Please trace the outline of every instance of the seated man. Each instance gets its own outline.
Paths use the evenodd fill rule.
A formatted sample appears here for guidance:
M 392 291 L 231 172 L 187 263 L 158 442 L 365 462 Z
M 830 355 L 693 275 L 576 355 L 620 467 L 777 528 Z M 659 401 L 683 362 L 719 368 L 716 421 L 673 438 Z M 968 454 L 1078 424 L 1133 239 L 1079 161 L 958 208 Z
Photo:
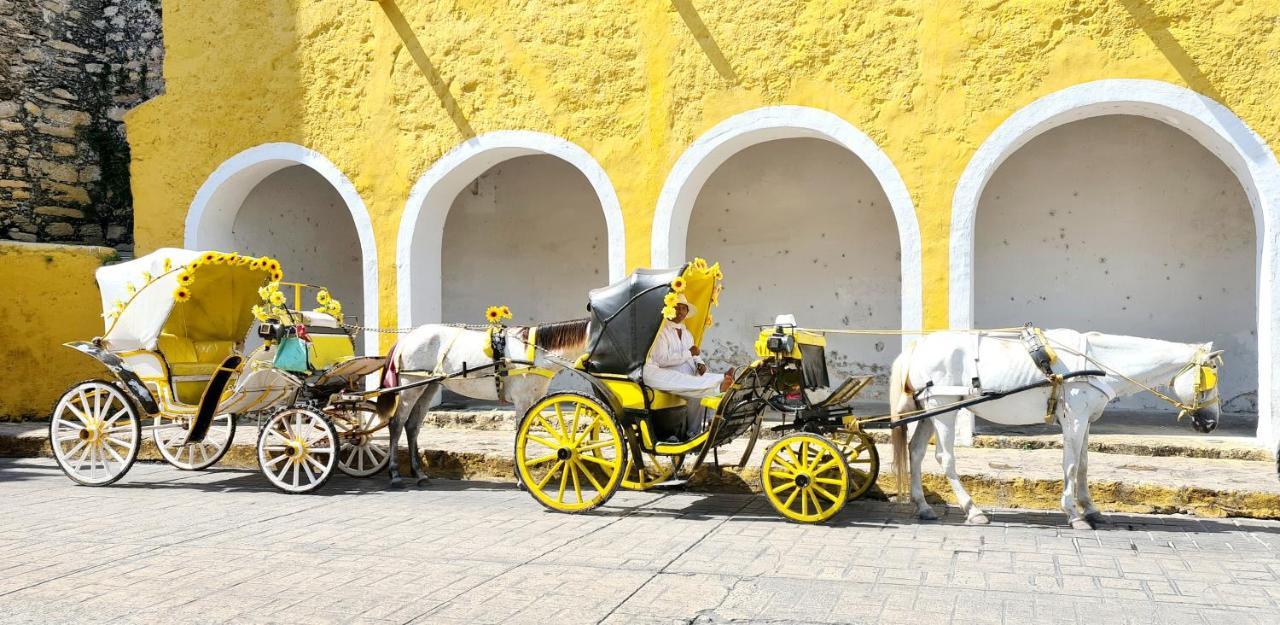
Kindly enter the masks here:
M 733 368 L 723 374 L 707 373 L 707 366 L 701 357 L 699 349 L 693 343 L 693 337 L 682 321 L 692 312 L 692 307 L 684 296 L 680 295 L 675 306 L 676 312 L 674 319 L 665 320 L 659 330 L 644 366 L 643 373 L 645 383 L 650 387 L 672 393 L 688 399 L 688 413 L 686 417 L 686 436 L 691 439 L 700 433 L 702 422 L 702 408 L 698 399 L 725 392 L 734 381 Z

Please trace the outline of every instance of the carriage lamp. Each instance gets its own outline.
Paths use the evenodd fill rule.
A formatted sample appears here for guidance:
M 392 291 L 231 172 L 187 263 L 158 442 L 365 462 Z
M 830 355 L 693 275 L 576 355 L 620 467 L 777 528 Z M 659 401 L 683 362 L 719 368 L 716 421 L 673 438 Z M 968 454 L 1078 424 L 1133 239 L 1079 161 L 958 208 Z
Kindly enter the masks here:
M 795 339 L 793 335 L 786 333 L 782 326 L 777 326 L 775 331 L 767 340 L 767 346 L 770 352 L 777 354 L 789 354 L 793 352 L 795 348 Z

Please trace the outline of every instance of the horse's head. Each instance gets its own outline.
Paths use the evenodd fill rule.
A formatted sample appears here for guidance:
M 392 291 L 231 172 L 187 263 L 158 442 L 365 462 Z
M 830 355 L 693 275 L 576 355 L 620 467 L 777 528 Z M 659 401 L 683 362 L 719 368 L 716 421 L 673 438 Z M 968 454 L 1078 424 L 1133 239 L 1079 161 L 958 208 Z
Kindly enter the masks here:
M 1189 415 L 1194 429 L 1202 433 L 1209 433 L 1217 427 L 1220 415 L 1219 368 L 1222 363 L 1222 351 L 1211 351 L 1211 344 L 1207 344 L 1197 354 L 1195 358 L 1180 370 L 1169 383 L 1181 405 L 1180 419 L 1185 415 Z

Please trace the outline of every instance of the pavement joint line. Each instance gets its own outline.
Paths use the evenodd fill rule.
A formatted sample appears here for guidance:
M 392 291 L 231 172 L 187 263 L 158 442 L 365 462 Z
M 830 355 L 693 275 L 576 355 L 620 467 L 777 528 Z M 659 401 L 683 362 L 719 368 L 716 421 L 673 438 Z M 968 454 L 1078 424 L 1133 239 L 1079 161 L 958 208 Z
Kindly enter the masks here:
M 607 614 L 597 621 L 598 625 L 614 614 L 617 610 L 658 576 L 666 572 L 666 569 L 702 542 L 709 536 L 748 507 L 752 502 L 748 499 L 740 506 L 711 527 L 679 553 L 674 556 L 610 610 Z M 669 492 L 655 500 L 655 503 L 670 496 Z
M 570 537 L 556 546 L 551 547 L 540 553 L 510 566 L 495 574 L 471 586 L 456 593 L 436 606 L 401 623 L 400 625 L 407 625 L 412 622 L 431 615 L 446 607 L 454 600 L 489 582 L 497 579 L 515 570 L 532 563 L 572 543 L 589 537 L 637 513 L 640 509 L 666 498 L 668 495 L 664 493 L 662 497 L 657 498 L 653 501 L 625 508 L 626 512 L 584 534 Z

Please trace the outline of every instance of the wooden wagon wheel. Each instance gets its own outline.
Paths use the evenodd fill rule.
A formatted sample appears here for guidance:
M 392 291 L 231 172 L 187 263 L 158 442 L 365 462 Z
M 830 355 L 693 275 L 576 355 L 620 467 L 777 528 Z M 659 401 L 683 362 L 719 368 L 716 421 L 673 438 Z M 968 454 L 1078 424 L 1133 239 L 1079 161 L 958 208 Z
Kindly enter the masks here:
M 324 485 L 332 475 L 337 464 L 339 436 L 332 423 L 320 412 L 307 407 L 290 407 L 277 412 L 269 418 L 259 434 L 257 450 L 260 467 L 263 473 L 276 488 L 290 494 L 310 493 Z
M 865 496 L 876 483 L 878 477 L 880 466 L 878 451 L 873 438 L 865 432 L 859 431 L 846 431 L 847 437 L 841 447 L 850 470 L 849 478 L 848 499 L 855 500 Z
M 76 384 L 64 394 L 56 405 L 50 423 L 50 442 L 56 462 L 67 476 L 78 483 L 91 486 L 104 486 L 115 482 L 127 472 L 135 461 L 141 445 L 141 426 L 138 411 L 131 399 L 113 383 L 102 380 L 90 380 Z
M 152 433 L 154 441 L 163 458 L 171 465 L 182 470 L 202 470 L 216 463 L 225 455 L 232 445 L 236 428 L 235 416 L 228 414 L 214 416 L 203 441 L 197 443 L 183 444 L 190 422 L 189 417 L 173 418 L 159 413 L 154 419 Z
M 338 463 L 338 469 L 344 474 L 354 477 L 369 477 L 386 469 L 391 457 L 389 435 L 386 430 L 389 420 L 383 417 L 373 402 L 342 402 L 324 409 L 337 430 L 340 441 Z
M 627 448 L 619 426 L 610 409 L 592 397 L 575 392 L 559 392 L 547 396 L 532 407 L 522 418 L 516 435 L 515 462 L 519 477 L 531 495 L 541 504 L 550 509 L 565 512 L 581 512 L 604 504 L 616 491 L 623 478 Z
M 839 447 L 823 436 L 809 433 L 798 433 L 784 437 L 769 448 L 765 455 L 761 476 L 763 491 L 772 506 L 785 517 L 797 522 L 816 523 L 829 519 L 841 509 L 847 500 L 849 468 Z

